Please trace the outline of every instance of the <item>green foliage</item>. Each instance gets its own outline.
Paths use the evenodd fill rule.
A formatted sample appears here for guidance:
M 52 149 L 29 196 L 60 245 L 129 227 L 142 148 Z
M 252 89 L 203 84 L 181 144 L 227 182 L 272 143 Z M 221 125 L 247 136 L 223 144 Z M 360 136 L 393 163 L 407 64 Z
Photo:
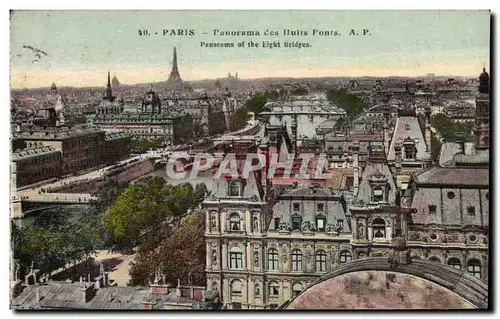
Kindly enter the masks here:
M 436 137 L 435 133 L 431 132 L 431 159 L 435 162 L 437 162 L 441 148 L 442 142 Z M 419 125 L 422 132 L 423 136 L 425 136 L 425 116 L 422 114 L 418 114 L 417 118 L 418 120 Z
M 184 282 L 190 281 L 195 285 L 205 285 L 205 268 L 206 248 L 204 239 L 205 223 L 205 218 L 203 214 L 199 214 L 190 216 L 186 218 L 184 224 L 176 229 L 167 237 L 161 240 L 155 250 L 149 243 L 145 243 L 140 246 L 129 273 L 131 277 L 129 285 L 146 285 L 155 279 L 155 272 L 158 268 L 163 276 L 164 274 L 166 283 L 173 285 L 177 285 L 177 278 Z
M 471 132 L 473 127 L 473 123 L 457 123 L 442 114 L 435 114 L 431 119 L 431 124 L 441 136 L 443 138 L 457 138 L 468 137 L 473 136 Z
M 36 221 L 32 224 L 24 228 L 17 227 L 14 223 L 12 226 L 13 246 L 15 257 L 20 260 L 21 266 L 26 268 L 30 267 L 32 262 L 43 273 L 48 273 L 69 263 L 83 258 L 95 251 L 97 245 L 100 241 L 100 236 L 98 230 L 93 223 L 80 219 L 70 222 L 66 219 L 47 219 L 42 224 Z M 47 226 L 51 220 L 50 227 Z
M 194 196 L 194 202 L 197 203 L 201 203 L 204 199 L 206 195 L 207 195 L 209 191 L 205 183 L 200 183 L 195 186 L 194 193 L 193 198 Z
M 48 273 L 69 263 L 87 256 L 94 251 L 107 245 L 108 232 L 102 221 L 103 214 L 114 202 L 122 190 L 126 188 L 127 184 L 110 183 L 101 189 L 97 200 L 91 202 L 89 209 L 86 214 L 74 220 L 69 220 L 65 211 L 60 208 L 50 210 L 36 216 L 32 224 L 26 227 L 22 228 L 13 223 L 11 227 L 12 247 L 16 259 L 20 260 L 21 266 L 28 268 L 33 261 L 35 265 L 42 273 Z
M 190 209 L 199 205 L 203 199 L 202 195 L 206 190 L 206 186 L 198 186 L 196 192 L 190 183 L 186 183 L 174 186 L 167 184 L 161 177 L 154 177 L 141 184 L 138 184 L 127 187 L 118 197 L 116 201 L 105 213 L 103 220 L 110 235 L 112 242 L 120 247 L 134 246 L 140 237 L 151 232 L 154 232 L 163 225 L 171 223 L 175 225 L 180 223 Z
M 233 115 L 232 121 L 233 123 L 233 128 L 237 130 L 238 129 L 245 127 L 245 126 L 247 122 L 250 118 L 251 116 L 248 111 L 245 107 L 238 109 Z
M 239 129 L 245 126 L 247 122 L 250 118 L 249 111 L 257 114 L 264 111 L 264 107 L 268 100 L 272 99 L 276 99 L 280 97 L 282 93 L 275 91 L 267 91 L 259 94 L 254 95 L 253 97 L 246 101 L 245 106 L 236 111 L 233 117 L 233 125 L 234 129 Z
M 333 104 L 343 108 L 346 111 L 348 118 L 352 119 L 358 116 L 362 113 L 366 106 L 366 102 L 356 96 L 356 95 L 349 93 L 347 89 L 342 88 L 340 89 L 331 89 L 326 92 L 327 99 Z
M 139 236 L 141 227 L 138 223 L 143 219 L 144 211 L 142 203 L 143 203 L 144 194 L 140 185 L 134 185 L 128 187 L 124 192 L 119 195 L 115 203 L 104 215 L 104 223 L 109 231 L 112 239 L 116 242 L 121 244 L 125 242 L 125 241 L 130 242 Z
M 247 100 L 245 104 L 245 108 L 250 112 L 255 112 L 253 113 L 257 114 L 263 111 L 265 104 L 271 99 L 276 99 L 280 97 L 280 93 L 277 91 L 268 91 L 261 93 L 254 96 L 248 100 Z

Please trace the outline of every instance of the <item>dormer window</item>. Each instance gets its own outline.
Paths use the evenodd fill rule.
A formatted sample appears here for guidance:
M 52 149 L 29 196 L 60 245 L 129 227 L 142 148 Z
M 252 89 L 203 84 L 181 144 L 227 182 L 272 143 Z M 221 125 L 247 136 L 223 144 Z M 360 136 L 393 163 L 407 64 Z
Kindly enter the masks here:
M 316 219 L 316 227 L 318 231 L 325 231 L 326 222 L 326 218 L 323 216 L 317 216 Z
M 300 203 L 293 203 L 293 212 L 295 213 L 299 213 L 300 211 Z
M 406 145 L 404 148 L 405 159 L 414 159 L 414 146 L 412 145 Z
M 296 216 L 292 217 L 292 231 L 296 230 L 300 230 L 301 229 L 302 219 L 300 216 Z
M 410 124 L 405 124 L 405 130 L 408 131 L 410 130 Z
M 229 197 L 240 197 L 241 195 L 241 186 L 240 182 L 236 181 L 230 181 L 229 184 L 229 190 L 228 188 L 229 193 Z
M 324 204 L 322 203 L 318 203 L 317 206 L 317 213 L 323 213 L 324 211 Z
M 382 202 L 383 200 L 384 192 L 382 187 L 381 186 L 377 186 L 373 188 L 373 202 Z

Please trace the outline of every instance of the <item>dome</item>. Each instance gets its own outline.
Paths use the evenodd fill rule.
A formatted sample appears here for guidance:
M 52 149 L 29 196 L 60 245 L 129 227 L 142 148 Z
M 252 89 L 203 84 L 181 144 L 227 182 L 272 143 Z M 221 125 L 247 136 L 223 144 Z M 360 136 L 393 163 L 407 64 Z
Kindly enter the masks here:
M 142 111 L 144 112 L 159 113 L 161 112 L 161 101 L 158 95 L 151 89 L 147 92 L 146 92 L 142 100 Z

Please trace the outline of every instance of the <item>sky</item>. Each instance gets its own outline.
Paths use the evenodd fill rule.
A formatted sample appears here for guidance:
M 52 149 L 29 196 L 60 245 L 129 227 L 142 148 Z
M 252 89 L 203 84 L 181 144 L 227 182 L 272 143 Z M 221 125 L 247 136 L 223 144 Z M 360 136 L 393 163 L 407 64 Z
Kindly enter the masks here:
M 101 86 L 106 83 L 108 69 L 125 84 L 165 81 L 171 71 L 173 47 L 177 47 L 179 70 L 183 80 L 215 79 L 238 72 L 240 78 L 245 79 L 268 77 L 419 76 L 431 73 L 450 76 L 478 76 L 484 66 L 489 70 L 490 42 L 490 11 L 483 11 L 315 11 L 304 11 L 13 11 L 11 17 L 11 88 L 49 87 L 54 81 L 58 86 Z M 227 31 L 259 31 L 260 36 L 214 36 L 214 30 Z M 162 36 L 163 29 L 193 29 L 194 36 Z M 201 42 L 235 43 L 235 48 L 213 48 L 201 47 Z M 312 35 L 313 29 L 320 31 L 338 30 L 341 36 L 328 36 Z M 285 48 L 284 43 L 294 41 L 310 44 L 309 48 Z M 307 31 L 308 36 L 284 36 L 283 29 Z M 263 48 L 262 41 L 280 41 L 281 48 Z M 369 30 L 369 35 L 349 36 L 351 29 L 360 34 L 364 28 Z M 257 48 L 246 47 L 250 40 L 262 46 Z M 266 30 L 277 32 L 277 36 L 263 34 Z M 139 31 L 148 30 L 149 36 L 139 35 Z M 26 46 L 41 50 L 47 54 L 36 52 Z M 242 41 L 246 43 L 242 49 L 236 45 Z

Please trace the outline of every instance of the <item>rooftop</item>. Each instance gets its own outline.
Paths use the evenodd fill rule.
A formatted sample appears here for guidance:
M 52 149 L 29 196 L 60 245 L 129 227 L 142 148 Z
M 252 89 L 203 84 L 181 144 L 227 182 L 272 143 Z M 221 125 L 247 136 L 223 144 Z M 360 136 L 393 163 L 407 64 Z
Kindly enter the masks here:
M 17 161 L 25 159 L 30 158 L 38 157 L 42 155 L 45 155 L 59 153 L 61 152 L 52 147 L 41 147 L 43 148 L 29 149 L 25 149 L 13 152 L 11 155 L 11 160 L 13 161 Z
M 490 172 L 488 167 L 475 168 L 471 167 L 434 167 L 427 170 L 415 174 L 415 180 L 417 184 L 452 185 L 461 186 L 465 185 L 474 186 L 480 186 L 489 187 L 489 174 Z

